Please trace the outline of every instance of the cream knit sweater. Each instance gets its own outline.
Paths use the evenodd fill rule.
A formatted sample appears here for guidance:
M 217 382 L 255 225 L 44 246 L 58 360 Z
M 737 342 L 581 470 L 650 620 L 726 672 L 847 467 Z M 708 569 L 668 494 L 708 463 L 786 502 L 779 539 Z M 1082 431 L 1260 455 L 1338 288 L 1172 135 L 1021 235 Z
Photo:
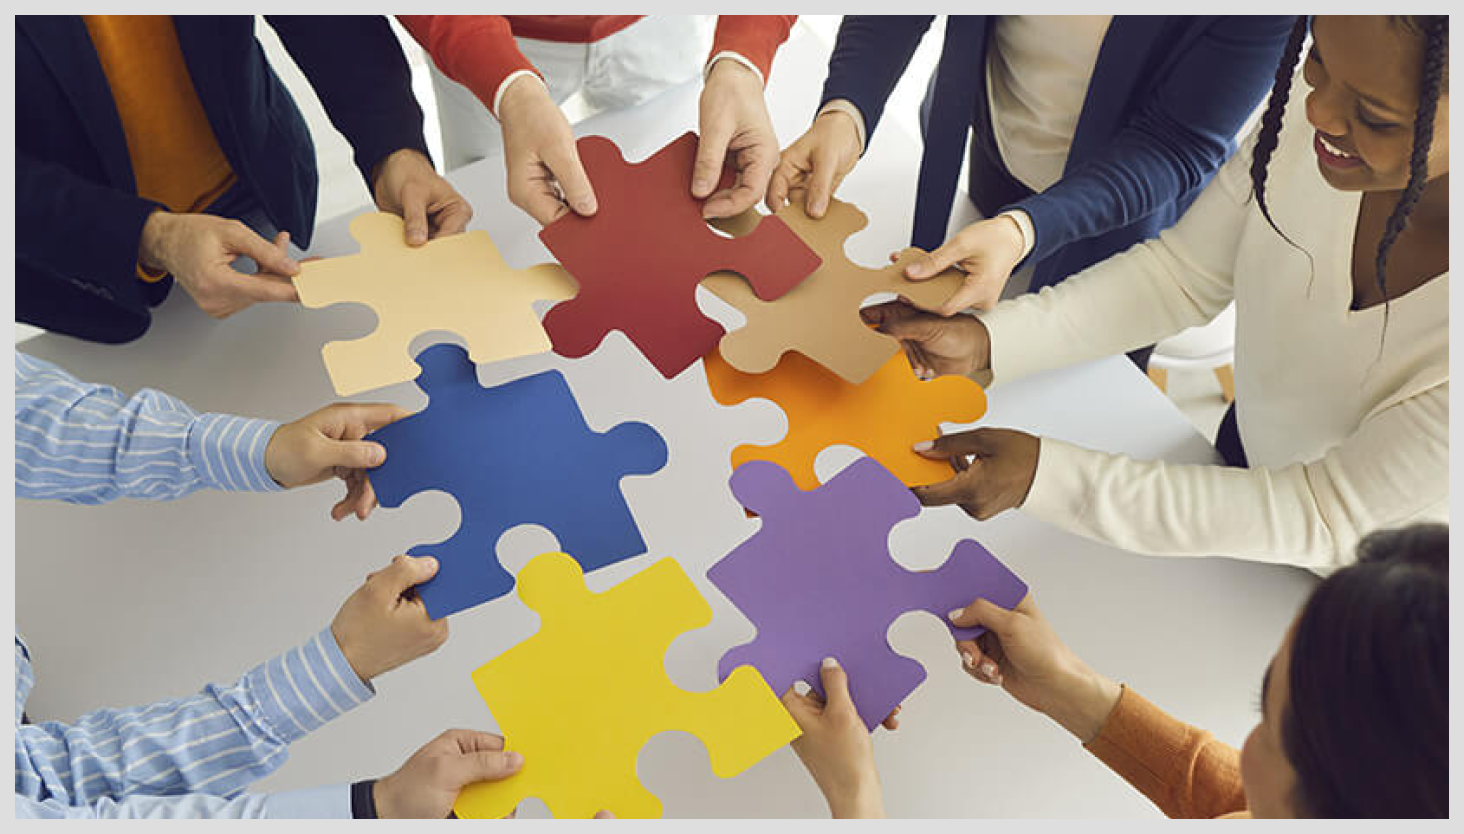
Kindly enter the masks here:
M 1356 541 L 1372 530 L 1424 519 L 1448 521 L 1448 272 L 1393 300 L 1384 341 L 1382 306 L 1351 312 L 1351 252 L 1361 195 L 1334 190 L 1321 178 L 1312 146 L 1313 131 L 1303 116 L 1304 87 L 1295 91 L 1267 177 L 1267 204 L 1277 224 L 1304 252 L 1292 247 L 1266 223 L 1253 199 L 1248 173 L 1255 136 L 1221 170 L 1175 227 L 1039 293 L 1014 299 L 981 316 L 991 333 L 993 386 L 1038 371 L 1135 349 L 1210 320 L 1233 298 L 1237 309 L 1235 361 L 1238 424 L 1251 469 L 1139 461 L 1043 438 L 1037 472 L 1023 510 L 1065 529 L 1136 552 L 1181 556 L 1220 555 L 1303 566 L 1324 573 L 1353 561 Z

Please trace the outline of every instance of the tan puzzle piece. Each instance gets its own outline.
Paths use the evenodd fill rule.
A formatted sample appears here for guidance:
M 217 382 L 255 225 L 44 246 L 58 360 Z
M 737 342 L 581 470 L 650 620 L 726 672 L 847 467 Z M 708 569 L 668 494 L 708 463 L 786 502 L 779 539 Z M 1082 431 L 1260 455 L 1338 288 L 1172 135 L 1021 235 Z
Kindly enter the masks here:
M 786 351 L 796 351 L 818 362 L 849 382 L 858 384 L 872 376 L 899 348 L 898 341 L 867 326 L 858 315 L 863 301 L 878 292 L 900 293 L 918 306 L 931 309 L 946 301 L 960 285 L 964 274 L 953 268 L 925 281 L 905 279 L 903 271 L 921 252 L 917 249 L 906 249 L 894 264 L 874 270 L 850 262 L 843 249 L 848 238 L 868 225 L 866 215 L 853 205 L 833 198 L 823 219 L 817 221 L 806 214 L 801 203 L 791 203 L 775 213 L 822 259 L 822 265 L 795 288 L 773 302 L 759 300 L 740 276 L 727 272 L 714 273 L 701 284 L 747 317 L 745 326 L 727 333 L 720 342 L 720 352 L 729 364 L 743 372 L 756 374 L 771 370 Z M 713 224 L 737 238 L 753 230 L 762 217 L 754 210 Z
M 317 308 L 340 303 L 359 303 L 374 309 L 378 328 L 358 340 L 327 342 L 321 353 L 337 394 L 347 396 L 415 379 L 421 370 L 408 353 L 413 338 L 432 330 L 452 331 L 466 342 L 471 360 L 478 364 L 549 351 L 552 345 L 531 305 L 536 301 L 568 299 L 578 290 L 575 280 L 558 264 L 544 264 L 521 270 L 509 268 L 486 231 L 473 231 L 433 240 L 417 248 L 405 244 L 402 219 L 387 213 L 365 213 L 351 220 L 350 232 L 360 245 L 361 253 L 303 263 L 294 283 L 303 306 Z

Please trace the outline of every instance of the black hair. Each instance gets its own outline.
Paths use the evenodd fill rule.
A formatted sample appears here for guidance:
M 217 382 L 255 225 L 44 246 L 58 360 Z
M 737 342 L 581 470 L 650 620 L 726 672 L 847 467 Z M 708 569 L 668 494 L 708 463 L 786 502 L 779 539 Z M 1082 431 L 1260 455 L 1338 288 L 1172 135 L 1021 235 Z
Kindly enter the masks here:
M 1427 182 L 1427 160 L 1432 141 L 1438 100 L 1446 86 L 1448 46 L 1448 17 L 1444 15 L 1394 17 L 1393 21 L 1421 35 L 1424 40 L 1422 75 L 1418 107 L 1416 111 L 1409 179 L 1387 222 L 1377 250 L 1375 269 L 1377 282 L 1384 299 L 1384 333 L 1390 310 L 1386 273 L 1388 255 L 1399 234 L 1406 228 L 1409 218 Z M 1267 167 L 1278 142 L 1282 119 L 1288 103 L 1294 71 L 1310 27 L 1308 16 L 1298 16 L 1284 49 L 1258 135 L 1250 171 L 1253 189 L 1260 211 L 1272 228 L 1289 243 L 1296 246 L 1272 219 L 1265 201 Z
M 1305 816 L 1337 818 L 1399 818 L 1448 816 L 1448 527 L 1440 524 L 1418 524 L 1402 529 L 1372 533 L 1358 545 L 1358 562 L 1335 573 L 1317 587 L 1297 620 L 1287 675 L 1290 696 L 1282 712 L 1280 730 L 1283 748 L 1297 775 L 1296 802 Z

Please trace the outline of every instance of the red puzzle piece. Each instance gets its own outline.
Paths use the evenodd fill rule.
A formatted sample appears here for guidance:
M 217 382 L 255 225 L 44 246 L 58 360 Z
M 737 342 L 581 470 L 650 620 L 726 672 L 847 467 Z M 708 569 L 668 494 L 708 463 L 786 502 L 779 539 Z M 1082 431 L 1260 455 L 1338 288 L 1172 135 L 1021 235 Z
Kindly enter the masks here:
M 588 218 L 570 212 L 541 231 L 541 240 L 581 286 L 578 295 L 553 307 L 542 322 L 557 354 L 573 358 L 591 353 L 611 329 L 621 329 L 666 378 L 672 378 L 715 347 L 726 331 L 699 311 L 695 301 L 695 286 L 711 273 L 728 269 L 746 278 L 759 298 L 770 301 L 781 296 L 818 268 L 822 260 L 778 218 L 766 217 L 746 237 L 728 238 L 713 232 L 701 215 L 703 201 L 691 197 L 690 184 L 697 144 L 696 134 L 688 132 L 640 163 L 628 164 L 612 141 L 599 135 L 581 138 L 576 145 L 598 198 L 598 213 Z

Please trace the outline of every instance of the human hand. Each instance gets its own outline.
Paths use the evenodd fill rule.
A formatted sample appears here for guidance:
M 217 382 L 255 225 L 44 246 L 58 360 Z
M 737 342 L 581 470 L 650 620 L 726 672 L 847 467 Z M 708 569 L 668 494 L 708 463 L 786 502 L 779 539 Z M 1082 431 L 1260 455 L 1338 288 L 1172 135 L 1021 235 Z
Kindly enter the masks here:
M 347 485 L 347 495 L 332 508 L 331 515 L 337 522 L 353 512 L 363 521 L 376 505 L 376 496 L 365 471 L 384 463 L 386 452 L 380 444 L 362 439 L 368 434 L 408 415 L 406 410 L 391 404 L 338 403 L 318 410 L 295 421 L 280 426 L 270 439 L 265 452 L 265 465 L 272 478 L 283 487 L 290 488 L 317 483 L 332 477 L 339 477 Z
M 419 247 L 429 240 L 465 231 L 473 213 L 469 203 L 435 169 L 429 159 L 419 151 L 404 148 L 391 153 L 374 168 L 372 178 L 374 199 L 379 210 L 397 215 L 403 219 L 406 244 Z
M 378 816 L 383 819 L 446 819 L 463 787 L 476 782 L 504 780 L 519 771 L 523 763 L 522 753 L 504 750 L 504 739 L 496 734 L 454 728 L 444 732 L 418 750 L 395 772 L 376 781 L 373 790 Z
M 1022 257 L 1024 241 L 1016 221 L 1009 216 L 1000 216 L 968 225 L 933 252 L 922 254 L 905 269 L 905 276 L 913 280 L 928 279 L 953 266 L 967 274 L 963 283 L 937 311 L 943 316 L 951 316 L 969 307 L 985 310 L 990 309 L 999 301 L 1002 290 Z
M 435 558 L 398 555 L 386 568 L 370 573 L 365 582 L 343 604 L 330 626 L 333 635 L 350 665 L 363 682 L 434 651 L 446 641 L 448 634 L 447 618 L 431 620 L 422 601 L 407 591 L 433 577 L 439 568 Z
M 859 136 L 852 115 L 838 110 L 820 114 L 807 131 L 783 152 L 769 183 L 766 204 L 770 211 L 776 211 L 788 203 L 790 192 L 806 188 L 805 209 L 810 218 L 822 218 L 834 193 L 859 160 L 861 151 Z
M 847 675 L 834 658 L 825 658 L 820 669 L 821 680 L 827 696 L 827 703 L 812 695 L 802 695 L 791 688 L 781 696 L 784 705 L 802 731 L 802 735 L 790 744 L 824 795 L 833 818 L 879 818 L 884 816 L 880 783 L 873 759 L 871 737 L 855 708 L 849 693 Z
M 912 491 L 924 506 L 956 504 L 977 520 L 986 520 L 1003 511 L 1020 506 L 1025 500 L 1035 477 L 1040 449 L 1040 438 L 1021 431 L 993 428 L 978 429 L 941 436 L 934 440 L 915 443 L 912 449 L 924 457 L 949 461 L 956 471 L 951 479 L 937 484 L 913 487 Z
M 279 231 L 273 244 L 261 237 L 241 221 L 205 214 L 178 214 L 156 209 L 145 221 L 139 246 L 139 264 L 148 269 L 170 273 L 203 311 L 212 317 L 222 319 L 257 302 L 299 302 L 291 277 L 299 272 L 299 264 L 288 255 L 289 232 Z M 242 255 L 253 259 L 260 270 L 252 275 L 236 271 L 231 264 Z
M 524 75 L 511 83 L 500 100 L 498 114 L 503 133 L 508 196 L 511 202 L 543 225 L 547 225 L 572 210 L 583 216 L 593 215 L 597 209 L 596 198 L 580 159 L 570 125 L 540 79 Z
M 881 332 L 900 340 L 912 367 L 918 377 L 926 380 L 945 375 L 968 376 L 988 368 L 990 352 L 989 334 L 984 324 L 973 316 L 959 315 L 948 318 L 922 311 L 902 299 L 870 306 L 860 310 L 863 320 Z
M 1001 686 L 1019 702 L 1054 719 L 1086 744 L 1098 735 L 1122 692 L 1118 684 L 1088 668 L 1057 636 L 1029 594 L 1010 611 L 978 597 L 970 606 L 950 612 L 949 621 L 960 627 L 984 627 L 988 631 L 974 640 L 956 641 L 965 671 L 978 681 Z
M 691 188 L 693 197 L 704 199 L 703 216 L 708 219 L 734 216 L 752 208 L 766 193 L 769 180 L 778 161 L 778 141 L 768 113 L 762 85 L 757 75 L 736 61 L 724 58 L 715 63 L 708 74 L 700 97 L 699 112 L 700 132 Z M 714 192 L 727 162 L 735 169 L 735 179 L 731 187 Z

